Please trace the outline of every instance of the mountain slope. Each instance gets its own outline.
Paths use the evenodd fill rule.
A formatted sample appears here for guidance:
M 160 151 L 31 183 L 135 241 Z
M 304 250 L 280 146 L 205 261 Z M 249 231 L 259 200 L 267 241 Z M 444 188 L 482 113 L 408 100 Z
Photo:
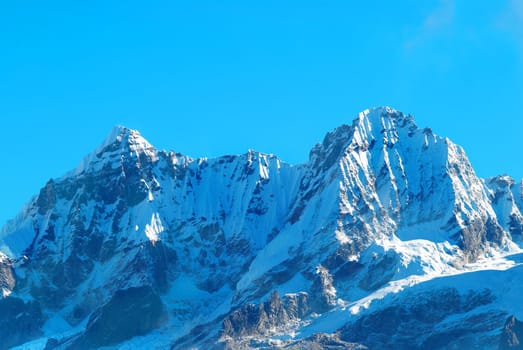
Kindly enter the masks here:
M 0 232 L 0 286 L 3 292 L 0 309 L 5 311 L 0 336 L 16 335 L 0 344 L 1 349 L 32 341 L 32 348 L 94 348 L 124 344 L 131 347 L 188 348 L 193 346 L 228 348 L 341 346 L 347 348 L 437 348 L 449 344 L 422 336 L 429 329 L 453 336 L 454 344 L 466 344 L 473 333 L 495 348 L 506 318 L 521 311 L 505 302 L 505 293 L 463 282 L 487 279 L 487 268 L 505 271 L 503 282 L 520 277 L 517 255 L 522 232 L 522 185 L 505 176 L 484 180 L 477 177 L 462 148 L 426 129 L 418 129 L 412 117 L 387 107 L 361 112 L 350 125 L 339 126 L 312 149 L 307 164 L 289 165 L 274 156 L 252 151 L 242 155 L 195 159 L 178 153 L 157 150 L 136 131 L 117 126 L 95 151 L 83 159 L 77 169 L 49 182 Z M 483 308 L 480 319 L 491 326 L 452 333 L 461 320 L 468 320 Z M 443 312 L 427 321 L 418 315 L 422 307 Z M 383 326 L 384 317 L 399 318 L 393 323 L 402 329 Z

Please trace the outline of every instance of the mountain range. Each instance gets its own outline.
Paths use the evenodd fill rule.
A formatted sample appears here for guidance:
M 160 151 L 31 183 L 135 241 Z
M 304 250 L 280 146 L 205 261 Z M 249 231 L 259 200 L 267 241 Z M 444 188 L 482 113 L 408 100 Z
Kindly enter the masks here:
M 52 179 L 0 231 L 0 349 L 484 349 L 523 349 L 523 306 L 520 299 L 523 283 L 523 182 L 504 175 L 486 179 L 478 178 L 462 147 L 415 124 L 413 117 L 386 106 L 360 112 L 351 124 L 339 126 L 312 148 L 307 163 L 295 165 L 284 162 L 274 155 L 252 151 L 215 158 L 195 158 L 154 148 L 137 130 L 116 126 L 104 142 L 74 169 L 60 178 Z

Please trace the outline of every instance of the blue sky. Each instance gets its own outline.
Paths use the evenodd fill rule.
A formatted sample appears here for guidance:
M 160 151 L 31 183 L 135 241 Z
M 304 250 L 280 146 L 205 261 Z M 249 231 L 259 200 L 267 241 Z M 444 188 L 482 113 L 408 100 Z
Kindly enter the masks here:
M 523 2 L 515 0 L 499 1 L 311 1 L 147 1 L 88 1 L 5 1 L 0 4 L 0 155 L 2 162 L 0 197 L 0 223 L 15 215 L 23 204 L 51 178 L 60 176 L 77 165 L 83 156 L 95 148 L 117 123 L 138 129 L 155 146 L 194 156 L 212 156 L 243 153 L 249 148 L 279 155 L 283 160 L 294 163 L 305 162 L 310 149 L 328 131 L 343 123 L 349 123 L 358 112 L 372 106 L 388 105 L 414 116 L 419 126 L 425 126 L 463 146 L 480 176 L 485 177 L 506 173 L 518 178 L 523 178 Z

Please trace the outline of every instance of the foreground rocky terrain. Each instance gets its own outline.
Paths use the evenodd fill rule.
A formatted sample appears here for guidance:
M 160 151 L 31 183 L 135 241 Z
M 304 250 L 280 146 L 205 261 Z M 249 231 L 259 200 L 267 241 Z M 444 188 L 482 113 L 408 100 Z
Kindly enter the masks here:
M 343 125 L 331 132 L 311 150 L 307 164 L 289 165 L 275 156 L 252 151 L 241 155 L 195 159 L 178 153 L 157 150 L 136 131 L 118 126 L 76 169 L 57 179 L 50 180 L 0 232 L 0 349 L 90 349 L 94 348 L 205 349 L 518 349 L 523 343 L 523 305 L 520 301 L 523 273 L 520 244 L 523 232 L 523 183 L 505 175 L 487 179 L 479 179 L 461 147 L 427 129 L 418 128 L 410 115 L 385 107 L 362 111 L 350 125 Z

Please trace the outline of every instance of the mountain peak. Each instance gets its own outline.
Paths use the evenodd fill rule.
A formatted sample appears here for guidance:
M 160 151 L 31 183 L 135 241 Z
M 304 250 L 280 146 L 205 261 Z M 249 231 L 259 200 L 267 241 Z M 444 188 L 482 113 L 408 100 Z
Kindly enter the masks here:
M 398 140 L 400 133 L 408 135 L 418 129 L 411 115 L 407 115 L 393 108 L 386 106 L 381 106 L 367 109 L 359 113 L 353 120 L 351 125 L 343 124 L 325 135 L 323 142 L 318 144 L 311 150 L 310 157 L 316 157 L 315 161 L 327 157 L 327 154 L 331 154 L 329 165 L 340 156 L 350 144 L 360 145 L 365 149 L 371 144 L 377 140 L 383 140 L 383 144 L 393 144 Z
M 99 146 L 103 148 L 104 146 L 109 145 L 115 142 L 121 142 L 124 137 L 132 132 L 138 133 L 138 131 L 134 130 L 131 129 L 122 125 L 115 125 L 110 132 L 104 141 L 104 142 Z
M 401 114 L 403 113 L 389 106 L 379 106 L 377 107 L 373 107 L 363 110 L 365 111 L 360 112 L 358 116 L 375 115 L 373 114 L 382 115 L 384 114 L 393 116 L 396 115 Z
M 380 125 L 387 129 L 398 127 L 403 127 L 408 126 L 417 128 L 413 118 L 411 115 L 406 115 L 402 112 L 388 106 L 382 106 L 378 107 L 370 108 L 359 113 L 353 122 L 353 127 L 364 125 L 368 127 L 372 126 L 376 127 Z
M 447 140 L 415 126 L 413 118 L 386 106 L 357 113 L 355 120 L 332 131 L 313 150 L 309 163 L 289 167 L 275 157 L 251 150 L 239 155 L 195 159 L 156 150 L 135 130 L 118 125 L 69 177 L 49 181 L 15 219 L 0 229 L 0 350 L 16 347 L 77 348 L 261 348 L 273 345 L 288 348 L 379 348 L 414 349 L 469 348 L 478 344 L 487 349 L 498 349 L 499 334 L 506 334 L 505 318 L 513 314 L 522 320 L 523 309 L 513 303 L 521 293 L 522 264 L 519 245 L 523 240 L 523 187 L 505 175 L 488 182 L 478 179 L 463 150 Z M 132 319 L 138 322 L 114 322 L 119 319 Z
M 69 173 L 65 176 L 77 175 L 83 172 L 90 167 L 96 164 L 102 164 L 108 161 L 118 160 L 123 156 L 139 156 L 144 155 L 152 159 L 156 158 L 155 153 L 155 149 L 138 131 L 121 125 L 118 125 L 113 127 L 109 134 L 101 144 L 91 153 L 84 158 L 76 169 L 71 173 Z
M 140 145 L 145 145 L 149 148 L 152 147 L 148 141 L 144 139 L 138 131 L 121 125 L 118 125 L 113 127 L 113 128 L 102 144 L 97 148 L 95 152 L 98 153 L 102 152 L 106 147 L 113 145 L 116 143 L 122 145 L 123 148 L 128 145 L 132 150 L 140 147 Z

